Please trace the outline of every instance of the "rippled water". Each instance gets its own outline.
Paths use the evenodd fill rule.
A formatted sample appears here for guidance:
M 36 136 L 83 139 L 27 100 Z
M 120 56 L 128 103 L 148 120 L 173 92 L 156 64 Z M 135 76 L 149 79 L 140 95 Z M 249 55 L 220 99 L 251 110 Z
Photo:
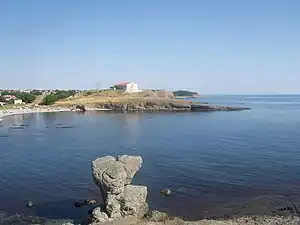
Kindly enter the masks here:
M 151 113 L 119 114 L 98 112 L 76 113 L 63 112 L 12 116 L 3 121 L 0 128 L 0 210 L 12 214 L 16 212 L 53 218 L 72 218 L 79 219 L 87 216 L 87 208 L 74 208 L 74 200 L 95 198 L 100 200 L 100 192 L 93 182 L 91 174 L 90 162 L 99 156 L 125 154 L 141 155 L 144 159 L 144 165 L 135 178 L 134 183 L 147 185 L 149 189 L 149 202 L 151 207 L 166 211 L 174 215 L 195 219 L 216 215 L 227 208 L 224 203 L 238 202 L 260 196 L 279 196 L 295 202 L 299 201 L 300 169 L 300 96 L 206 96 L 200 101 L 212 103 L 230 105 L 242 105 L 252 107 L 252 111 L 201 113 Z M 174 191 L 170 197 L 160 197 L 159 190 L 168 187 Z M 27 200 L 34 200 L 37 205 L 30 211 L 25 207 Z M 24 129 L 12 129 L 10 126 L 24 124 Z

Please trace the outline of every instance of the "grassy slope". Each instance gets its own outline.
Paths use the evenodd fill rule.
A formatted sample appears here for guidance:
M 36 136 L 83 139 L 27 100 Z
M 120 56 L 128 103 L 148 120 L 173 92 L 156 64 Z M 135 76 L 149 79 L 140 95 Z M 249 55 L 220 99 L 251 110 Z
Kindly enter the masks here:
M 122 103 L 120 104 L 136 103 L 134 104 L 149 102 L 154 103 L 160 105 L 164 105 L 171 102 L 186 103 L 190 101 L 172 99 L 169 92 L 160 91 L 156 92 L 152 91 L 145 91 L 138 93 L 129 94 L 122 91 L 114 90 L 107 90 L 105 91 L 95 92 L 91 94 L 87 95 L 86 93 L 83 93 L 78 96 L 73 97 L 65 100 L 58 101 L 55 105 L 62 106 L 68 106 L 72 105 L 81 104 L 92 106 L 103 103 Z

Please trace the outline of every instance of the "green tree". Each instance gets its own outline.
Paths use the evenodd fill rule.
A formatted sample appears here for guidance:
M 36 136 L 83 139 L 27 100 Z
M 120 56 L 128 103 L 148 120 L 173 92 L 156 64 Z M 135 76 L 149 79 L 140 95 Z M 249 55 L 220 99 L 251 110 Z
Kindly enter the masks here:
M 36 96 L 32 94 L 26 93 L 16 93 L 15 96 L 23 101 L 23 102 L 28 103 L 32 103 L 36 98 Z
M 32 89 L 31 94 L 36 95 L 42 95 L 42 92 L 38 90 L 33 90 Z
M 42 104 L 45 105 L 51 105 L 55 103 L 55 102 L 59 100 L 58 96 L 55 94 L 50 94 L 46 96 L 43 100 Z
M 2 97 L 4 95 L 11 95 L 15 96 L 23 101 L 23 102 L 28 103 L 32 103 L 36 98 L 36 96 L 32 94 L 28 93 L 16 92 L 11 92 L 5 91 L 1 93 Z

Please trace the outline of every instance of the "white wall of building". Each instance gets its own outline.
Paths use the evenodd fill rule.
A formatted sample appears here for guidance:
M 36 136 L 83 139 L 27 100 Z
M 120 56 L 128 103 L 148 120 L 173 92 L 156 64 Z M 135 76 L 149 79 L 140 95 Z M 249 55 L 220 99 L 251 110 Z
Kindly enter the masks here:
M 132 83 L 128 83 L 126 86 L 126 92 L 131 93 L 141 92 L 140 91 L 138 88 L 138 85 L 136 83 L 130 82 Z
M 14 104 L 22 104 L 22 100 L 20 99 L 15 99 L 14 102 Z

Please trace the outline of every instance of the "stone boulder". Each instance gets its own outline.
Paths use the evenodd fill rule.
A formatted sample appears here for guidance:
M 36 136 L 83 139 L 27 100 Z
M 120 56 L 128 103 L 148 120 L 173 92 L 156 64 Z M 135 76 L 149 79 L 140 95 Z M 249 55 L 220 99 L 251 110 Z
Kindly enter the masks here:
M 129 216 L 139 217 L 143 217 L 148 210 L 147 197 L 147 186 L 130 185 L 135 175 L 142 165 L 143 161 L 140 156 L 135 156 L 123 155 L 116 158 L 109 156 L 99 158 L 92 162 L 93 178 L 97 186 L 101 189 L 103 198 L 105 203 L 105 208 L 102 212 L 100 208 L 93 209 L 92 215 L 92 221 L 104 221 L 110 219 L 116 219 Z
M 164 222 L 170 219 L 171 219 L 166 213 L 154 210 L 155 211 L 149 211 L 145 216 L 145 217 L 148 221 L 157 222 Z
M 85 106 L 81 104 L 77 105 L 76 104 L 76 109 L 80 111 L 85 112 L 86 110 Z

